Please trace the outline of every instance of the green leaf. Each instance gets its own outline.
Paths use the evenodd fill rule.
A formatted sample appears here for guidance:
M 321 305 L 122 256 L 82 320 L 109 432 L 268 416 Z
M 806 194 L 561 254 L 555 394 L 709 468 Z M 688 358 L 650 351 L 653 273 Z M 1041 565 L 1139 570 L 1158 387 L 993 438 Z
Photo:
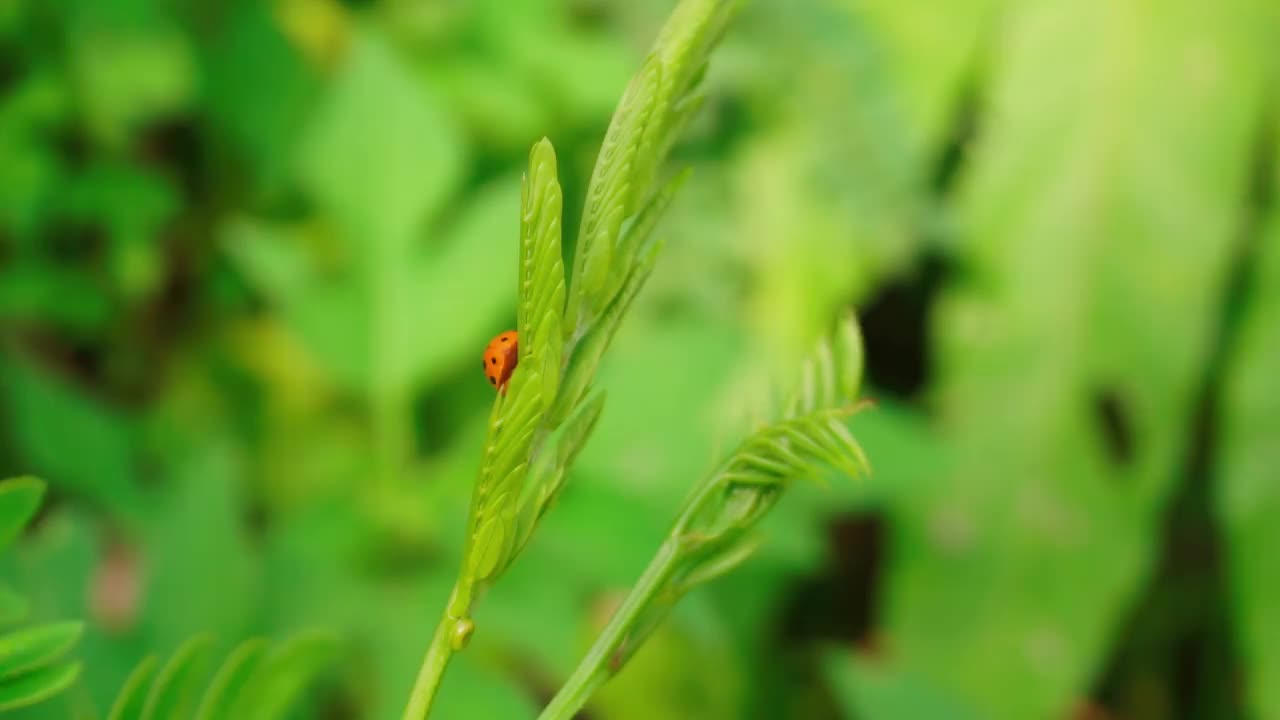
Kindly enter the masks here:
M 84 623 L 72 621 L 38 626 L 0 636 L 0 681 L 6 681 L 18 675 L 50 664 L 68 651 L 83 633 Z
M 844 425 L 844 418 L 854 409 L 849 405 L 837 407 L 826 407 L 767 426 L 750 435 L 707 481 L 720 488 L 706 497 L 706 507 L 684 531 L 697 543 L 712 546 L 724 542 L 730 547 L 771 509 L 785 486 L 795 480 L 820 478 L 825 467 L 837 468 L 852 478 L 869 471 L 865 454 Z
M 278 181 L 298 139 L 298 130 L 318 84 L 299 48 L 284 35 L 271 8 L 259 3 L 233 3 L 227 9 L 223 36 L 206 48 L 203 66 L 206 117 L 215 131 L 232 141 L 232 147 L 262 181 Z
M 283 717 L 307 684 L 331 661 L 336 649 L 336 640 L 326 632 L 305 632 L 294 636 L 272 649 L 261 639 L 247 640 L 231 652 L 201 693 L 200 684 L 213 642 L 210 634 L 192 637 L 178 649 L 156 677 L 158 659 L 151 655 L 138 665 L 119 693 L 111 711 L 110 720 L 159 720 L 194 717 L 198 720 L 273 720 Z
M 11 264 L 0 272 L 0 320 L 7 322 L 40 322 L 77 336 L 92 336 L 104 326 L 113 312 L 106 289 L 93 285 L 91 269 L 84 267 L 71 267 L 51 262 L 31 261 Z
M 576 413 L 565 425 L 557 443 L 556 463 L 563 470 L 570 467 L 589 439 L 603 410 L 605 395 L 604 391 L 600 391 L 581 405 Z
M 552 412 L 553 422 L 568 416 L 579 404 L 589 391 L 591 383 L 604 353 L 611 342 L 628 310 L 651 274 L 662 247 L 660 242 L 654 244 L 650 249 L 636 264 L 623 287 L 577 348 L 574 354 L 560 394 Z
M 115 512 L 127 515 L 136 511 L 141 500 L 136 482 L 135 439 L 132 418 L 102 404 L 66 381 L 11 354 L 0 365 L 0 386 L 4 388 L 9 419 L 9 438 L 26 464 L 54 485 L 102 503 Z M 68 443 L 74 437 L 74 452 Z
M 95 6 L 96 16 L 92 20 L 73 23 L 67 39 L 70 66 L 85 122 L 92 138 L 113 149 L 123 148 L 133 130 L 146 122 L 179 111 L 195 96 L 197 70 L 190 42 L 174 21 L 158 6 L 135 6 L 131 3 L 100 3 Z
M 706 72 L 708 59 L 712 50 L 720 40 L 738 5 L 737 0 L 683 0 L 674 10 L 661 31 L 651 56 L 661 64 L 660 83 L 654 98 L 654 112 L 642 129 L 643 135 L 630 180 L 634 188 L 627 214 L 632 214 L 648 197 L 657 174 L 675 141 L 701 103 L 698 86 Z
M 821 341 L 805 364 L 790 411 L 779 420 L 755 430 L 701 483 L 673 531 L 690 556 L 680 587 L 684 592 L 701 580 L 715 578 L 741 564 L 756 545 L 750 534 L 759 521 L 772 509 L 788 485 L 797 480 L 820 478 L 826 468 L 836 468 L 852 478 L 870 471 L 865 453 L 843 423 L 859 407 L 854 404 L 862 367 L 856 320 L 851 314 L 842 315 L 832 336 Z
M 99 162 L 85 168 L 72 178 L 63 189 L 60 201 L 67 221 L 104 229 L 110 237 L 109 267 L 112 272 L 112 289 L 116 295 L 131 302 L 140 301 L 155 291 L 157 283 L 163 279 L 162 247 L 154 240 L 173 219 L 179 208 L 177 192 L 161 174 L 145 172 L 134 166 L 121 163 Z
M 6 711 L 30 705 L 47 699 L 61 692 L 72 684 L 80 674 L 81 663 L 70 663 L 41 668 L 0 683 L 0 711 Z
M 582 337 L 612 304 L 634 274 L 636 253 L 642 254 L 640 234 L 629 240 L 620 237 L 624 227 L 655 196 L 655 182 L 677 137 L 701 104 L 695 88 L 704 73 L 709 53 L 722 34 L 737 4 L 732 0 L 683 0 L 673 11 L 639 73 L 630 81 L 607 132 L 589 184 L 576 249 L 565 331 L 573 338 Z M 661 208 L 642 224 L 652 227 Z
M 402 286 L 393 293 L 399 298 L 386 321 L 395 325 L 377 336 L 372 296 L 363 280 L 343 276 L 342 283 L 315 265 L 306 252 L 306 246 L 332 241 L 304 230 L 240 218 L 228 224 L 223 240 L 234 261 L 279 310 L 278 315 L 328 371 L 345 386 L 365 391 L 371 387 L 374 356 L 391 356 L 402 374 L 393 379 L 396 386 L 437 380 L 485 345 L 497 323 L 508 322 L 517 286 L 493 280 L 517 274 L 517 254 L 509 252 L 511 217 L 520 211 L 519 177 L 503 177 L 473 191 L 451 220 L 438 229 L 439 239 L 429 248 L 411 248 L 401 260 L 404 267 L 391 278 Z M 443 307 L 461 297 L 469 297 L 466 322 L 452 316 L 418 313 L 419 308 Z
M 149 571 L 142 581 L 148 608 L 154 609 L 140 619 L 153 646 L 174 647 L 190 641 L 197 632 L 209 632 L 219 637 L 236 637 L 245 633 L 259 602 L 257 559 L 242 526 L 242 514 L 245 500 L 241 479 L 240 457 L 227 440 L 210 433 L 179 445 L 177 438 L 169 440 L 164 451 L 153 454 L 152 461 L 158 464 L 169 483 L 163 496 L 159 496 L 139 536 L 149 550 L 147 557 Z
M 537 363 L 543 385 L 541 389 L 542 409 L 545 413 L 555 400 L 561 373 L 562 332 L 561 328 L 565 298 L 565 286 L 561 244 L 562 195 L 557 178 L 556 157 L 551 143 L 544 138 L 531 149 L 529 161 L 530 170 L 522 185 L 522 201 L 519 274 L 520 282 L 518 318 L 520 361 L 516 373 Z
M 441 210 L 461 178 L 464 143 L 445 108 L 423 77 L 417 76 L 384 36 L 368 28 L 353 34 L 335 79 L 303 134 L 297 165 L 299 182 L 338 236 L 332 237 L 323 227 L 307 229 L 318 237 L 306 238 L 337 250 L 337 269 L 313 262 L 306 295 L 290 308 L 290 321 L 327 368 L 347 386 L 367 393 L 373 405 L 374 433 L 379 452 L 379 475 L 395 472 L 401 457 L 403 399 L 432 357 L 431 331 L 421 327 L 423 293 L 433 299 L 431 266 L 420 261 L 422 233 Z M 483 239 L 475 245 L 449 248 L 449 257 L 465 262 L 468 272 L 448 285 L 455 290 L 465 280 L 475 285 L 476 256 L 483 257 Z
M 758 546 L 752 532 L 793 481 L 830 465 L 858 472 L 866 465 L 864 455 L 841 421 L 855 410 L 856 379 L 862 370 L 853 316 L 842 316 L 838 330 L 816 348 L 798 392 L 803 413 L 781 419 L 752 433 L 718 468 L 700 481 L 688 496 L 671 531 L 633 589 L 572 676 L 543 713 L 544 717 L 568 717 L 577 711 L 597 688 L 620 670 L 667 617 L 678 600 L 697 585 L 717 578 L 740 566 Z M 576 681 L 582 677 L 593 678 L 587 685 Z
M 403 249 L 430 214 L 442 205 L 461 170 L 462 148 L 443 108 L 382 35 L 369 30 L 355 33 L 331 87 L 304 134 L 298 170 L 307 192 L 341 223 L 352 247 L 368 247 L 372 264 L 387 261 L 386 254 Z
M 67 653 L 83 633 L 84 623 L 74 621 L 40 625 L 16 631 L 0 636 L 0 710 L 28 705 L 52 696 L 72 683 L 79 673 L 81 664 L 54 664 L 57 660 Z M 38 509 L 45 489 L 44 482 L 30 476 L 0 481 L 0 550 L 12 542 Z M 0 622 L 10 622 L 20 619 L 28 610 L 26 600 L 7 588 L 0 588 Z
M 630 259 L 639 256 L 646 256 L 656 239 L 654 234 L 675 196 L 691 175 L 693 171 L 685 169 L 663 185 L 643 207 L 629 224 L 623 229 L 619 253 L 621 257 Z M 630 263 L 614 268 L 617 274 L 615 285 L 619 286 L 625 282 L 625 271 L 631 267 Z
M 231 653 L 211 680 L 195 716 L 197 720 L 236 720 L 231 713 L 240 695 L 257 674 L 267 654 L 268 646 L 264 639 L 252 639 L 241 644 Z
M 1228 540 L 1232 600 L 1235 610 L 1233 624 L 1242 659 L 1249 708 L 1255 718 L 1280 717 L 1280 558 L 1274 550 L 1276 517 L 1280 517 L 1280 449 L 1275 433 L 1280 426 L 1280 380 L 1275 359 L 1280 358 L 1280 208 L 1280 190 L 1275 194 L 1268 226 L 1259 239 L 1256 262 L 1252 263 L 1249 287 L 1253 290 L 1240 319 L 1239 332 L 1226 368 L 1220 412 L 1220 451 L 1217 455 L 1216 511 Z M 1274 174 L 1280 179 L 1280 155 L 1276 156 Z
M 793 391 L 784 416 L 789 417 L 813 413 L 822 409 L 836 407 L 854 402 L 861 384 L 864 362 L 861 335 L 853 315 L 846 313 L 838 323 L 836 331 L 830 343 L 822 343 L 816 352 L 811 355 L 802 366 L 800 382 Z
M 310 631 L 293 636 L 278 646 L 260 663 L 259 668 L 247 686 L 229 717 L 251 720 L 275 720 L 282 717 L 297 700 L 308 684 L 332 662 L 338 648 L 337 640 L 328 632 Z
M 0 152 L 7 159 L 0 173 L 0 223 L 14 240 L 27 247 L 38 247 L 39 235 L 56 206 L 57 194 L 65 178 L 65 161 L 47 134 L 68 116 L 71 89 L 65 81 L 63 73 L 52 67 L 33 66 L 30 71 L 10 85 L 0 106 Z M 20 268 L 26 263 L 10 261 L 7 266 Z
M 678 592 L 685 593 L 699 585 L 707 583 L 734 571 L 754 555 L 763 543 L 763 538 L 758 535 L 746 535 L 725 549 L 695 565 L 680 580 Z
M 613 248 L 626 216 L 631 194 L 642 190 L 633 189 L 631 173 L 646 123 L 653 112 L 662 69 L 661 64 L 652 56 L 628 86 L 605 136 L 589 186 L 575 254 L 575 266 L 569 318 L 572 331 L 576 334 L 584 330 L 592 315 L 601 311 L 610 298 L 604 293 L 605 283 L 614 264 Z
M 155 678 L 142 709 L 141 720 L 165 720 L 187 717 L 197 694 L 197 684 L 203 675 L 213 644 L 213 636 L 206 634 L 191 638 L 178 649 Z
M 589 438 L 603 409 L 604 393 L 600 392 L 582 405 L 574 416 L 567 421 L 559 434 L 554 458 L 545 457 L 524 490 L 520 505 L 516 544 L 517 549 L 524 547 L 540 520 L 555 502 L 564 486 L 569 469 Z
M 456 220 L 441 230 L 441 237 L 429 253 L 416 256 L 411 284 L 411 312 L 405 313 L 399 333 L 409 346 L 406 364 L 414 370 L 411 379 L 415 381 L 438 381 L 465 360 L 471 361 L 489 339 L 495 326 L 509 327 L 512 306 L 517 305 L 517 285 L 506 281 L 517 274 L 519 257 L 510 251 L 512 219 L 520 210 L 520 190 L 517 176 L 504 176 L 471 192 L 465 205 L 459 208 Z M 449 317 L 424 317 L 416 308 L 447 307 L 459 297 L 468 297 L 466 322 Z
M 484 445 L 479 476 L 474 489 L 465 562 L 462 575 L 473 581 L 491 580 L 508 565 L 517 549 L 518 526 L 517 507 L 529 468 L 528 463 L 540 421 L 544 415 L 541 391 L 543 386 L 538 367 L 518 367 L 508 385 L 506 395 L 499 394 L 494 404 Z
M 147 701 L 148 695 L 147 691 L 159 662 L 158 656 L 150 655 L 138 664 L 130 674 L 116 697 L 107 720 L 135 720 L 142 717 Z
M 0 481 L 0 549 L 5 548 L 15 540 L 40 506 L 45 488 L 43 481 L 33 477 L 22 477 Z
M 1088 0 L 1074 3 L 1032 2 L 1007 6 L 1001 22 L 1001 63 L 985 93 L 989 100 L 962 197 L 956 259 L 965 271 L 948 284 L 934 316 L 937 384 L 930 393 L 952 462 L 895 530 L 896 557 L 888 576 L 885 636 L 892 638 L 894 658 L 991 718 L 1052 717 L 1066 712 L 1115 651 L 1112 636 L 1150 575 L 1167 499 L 1184 472 L 1185 448 L 1216 327 L 1262 98 L 1257 1 L 1209 6 L 1185 0 L 1155 6 Z M 1110 451 L 1095 409 L 1110 395 L 1133 439 L 1129 454 Z M 1169 84 L 1169 74 L 1198 73 L 1196 66 L 1221 79 Z

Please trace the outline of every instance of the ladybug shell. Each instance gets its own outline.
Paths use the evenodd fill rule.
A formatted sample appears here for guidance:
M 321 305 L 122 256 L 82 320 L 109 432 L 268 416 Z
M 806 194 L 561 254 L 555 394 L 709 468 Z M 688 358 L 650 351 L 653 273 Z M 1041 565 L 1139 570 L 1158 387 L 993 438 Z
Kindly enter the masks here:
M 482 358 L 485 375 L 492 385 L 505 393 L 505 387 L 518 363 L 518 333 L 514 331 L 506 331 L 495 337 L 485 348 Z

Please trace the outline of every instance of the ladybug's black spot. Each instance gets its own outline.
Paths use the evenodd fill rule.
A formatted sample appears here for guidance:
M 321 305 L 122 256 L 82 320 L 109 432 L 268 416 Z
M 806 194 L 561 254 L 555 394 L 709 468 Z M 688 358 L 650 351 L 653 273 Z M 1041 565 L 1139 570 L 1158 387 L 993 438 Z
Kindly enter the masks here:
M 496 376 L 490 376 L 489 378 L 491 382 L 491 384 L 495 385 L 497 384 L 497 380 Z
M 504 335 L 500 339 L 501 342 L 505 343 L 509 341 L 510 339 L 509 337 Z
M 497 361 L 496 357 L 492 358 L 490 358 L 490 364 L 495 364 L 496 366 Z

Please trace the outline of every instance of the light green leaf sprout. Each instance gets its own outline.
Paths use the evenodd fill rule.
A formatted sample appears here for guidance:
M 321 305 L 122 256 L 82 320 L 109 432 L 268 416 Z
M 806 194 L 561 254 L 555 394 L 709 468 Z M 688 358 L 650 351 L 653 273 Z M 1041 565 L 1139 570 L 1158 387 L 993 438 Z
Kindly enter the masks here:
M 476 626 L 471 616 L 474 603 L 518 557 L 563 486 L 568 469 L 590 435 L 603 408 L 603 394 L 591 384 L 604 353 L 653 268 L 661 247 L 654 231 L 686 174 L 663 177 L 664 164 L 674 143 L 702 103 L 701 85 L 710 52 L 722 35 L 736 4 L 733 0 L 682 0 L 673 12 L 637 76 L 630 82 L 608 130 L 589 185 L 574 257 L 571 283 L 566 281 L 562 250 L 562 198 L 554 149 L 546 138 L 533 146 L 522 190 L 518 283 L 519 362 L 505 390 L 494 402 L 472 499 L 461 569 L 404 713 L 406 720 L 425 719 L 452 653 L 464 648 Z
M 869 472 L 867 457 L 846 426 L 847 417 L 868 404 L 856 402 L 863 369 L 862 343 L 855 320 L 850 314 L 840 321 L 833 336 L 821 342 L 806 363 L 778 418 L 751 433 L 739 446 L 693 489 L 657 554 L 573 674 L 541 715 L 541 720 L 570 720 L 600 686 L 618 672 L 682 597 L 693 588 L 733 570 L 746 560 L 760 543 L 754 529 L 793 481 L 817 477 L 829 467 L 852 477 Z

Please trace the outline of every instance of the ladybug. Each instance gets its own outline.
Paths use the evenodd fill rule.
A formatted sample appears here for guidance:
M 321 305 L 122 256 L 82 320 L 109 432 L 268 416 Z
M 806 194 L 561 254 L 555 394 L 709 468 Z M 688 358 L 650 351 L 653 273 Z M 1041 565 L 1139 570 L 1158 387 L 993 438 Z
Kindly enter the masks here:
M 493 338 L 484 350 L 482 357 L 482 362 L 485 374 L 490 383 L 505 394 L 506 385 L 518 363 L 518 333 L 514 331 L 506 331 Z

